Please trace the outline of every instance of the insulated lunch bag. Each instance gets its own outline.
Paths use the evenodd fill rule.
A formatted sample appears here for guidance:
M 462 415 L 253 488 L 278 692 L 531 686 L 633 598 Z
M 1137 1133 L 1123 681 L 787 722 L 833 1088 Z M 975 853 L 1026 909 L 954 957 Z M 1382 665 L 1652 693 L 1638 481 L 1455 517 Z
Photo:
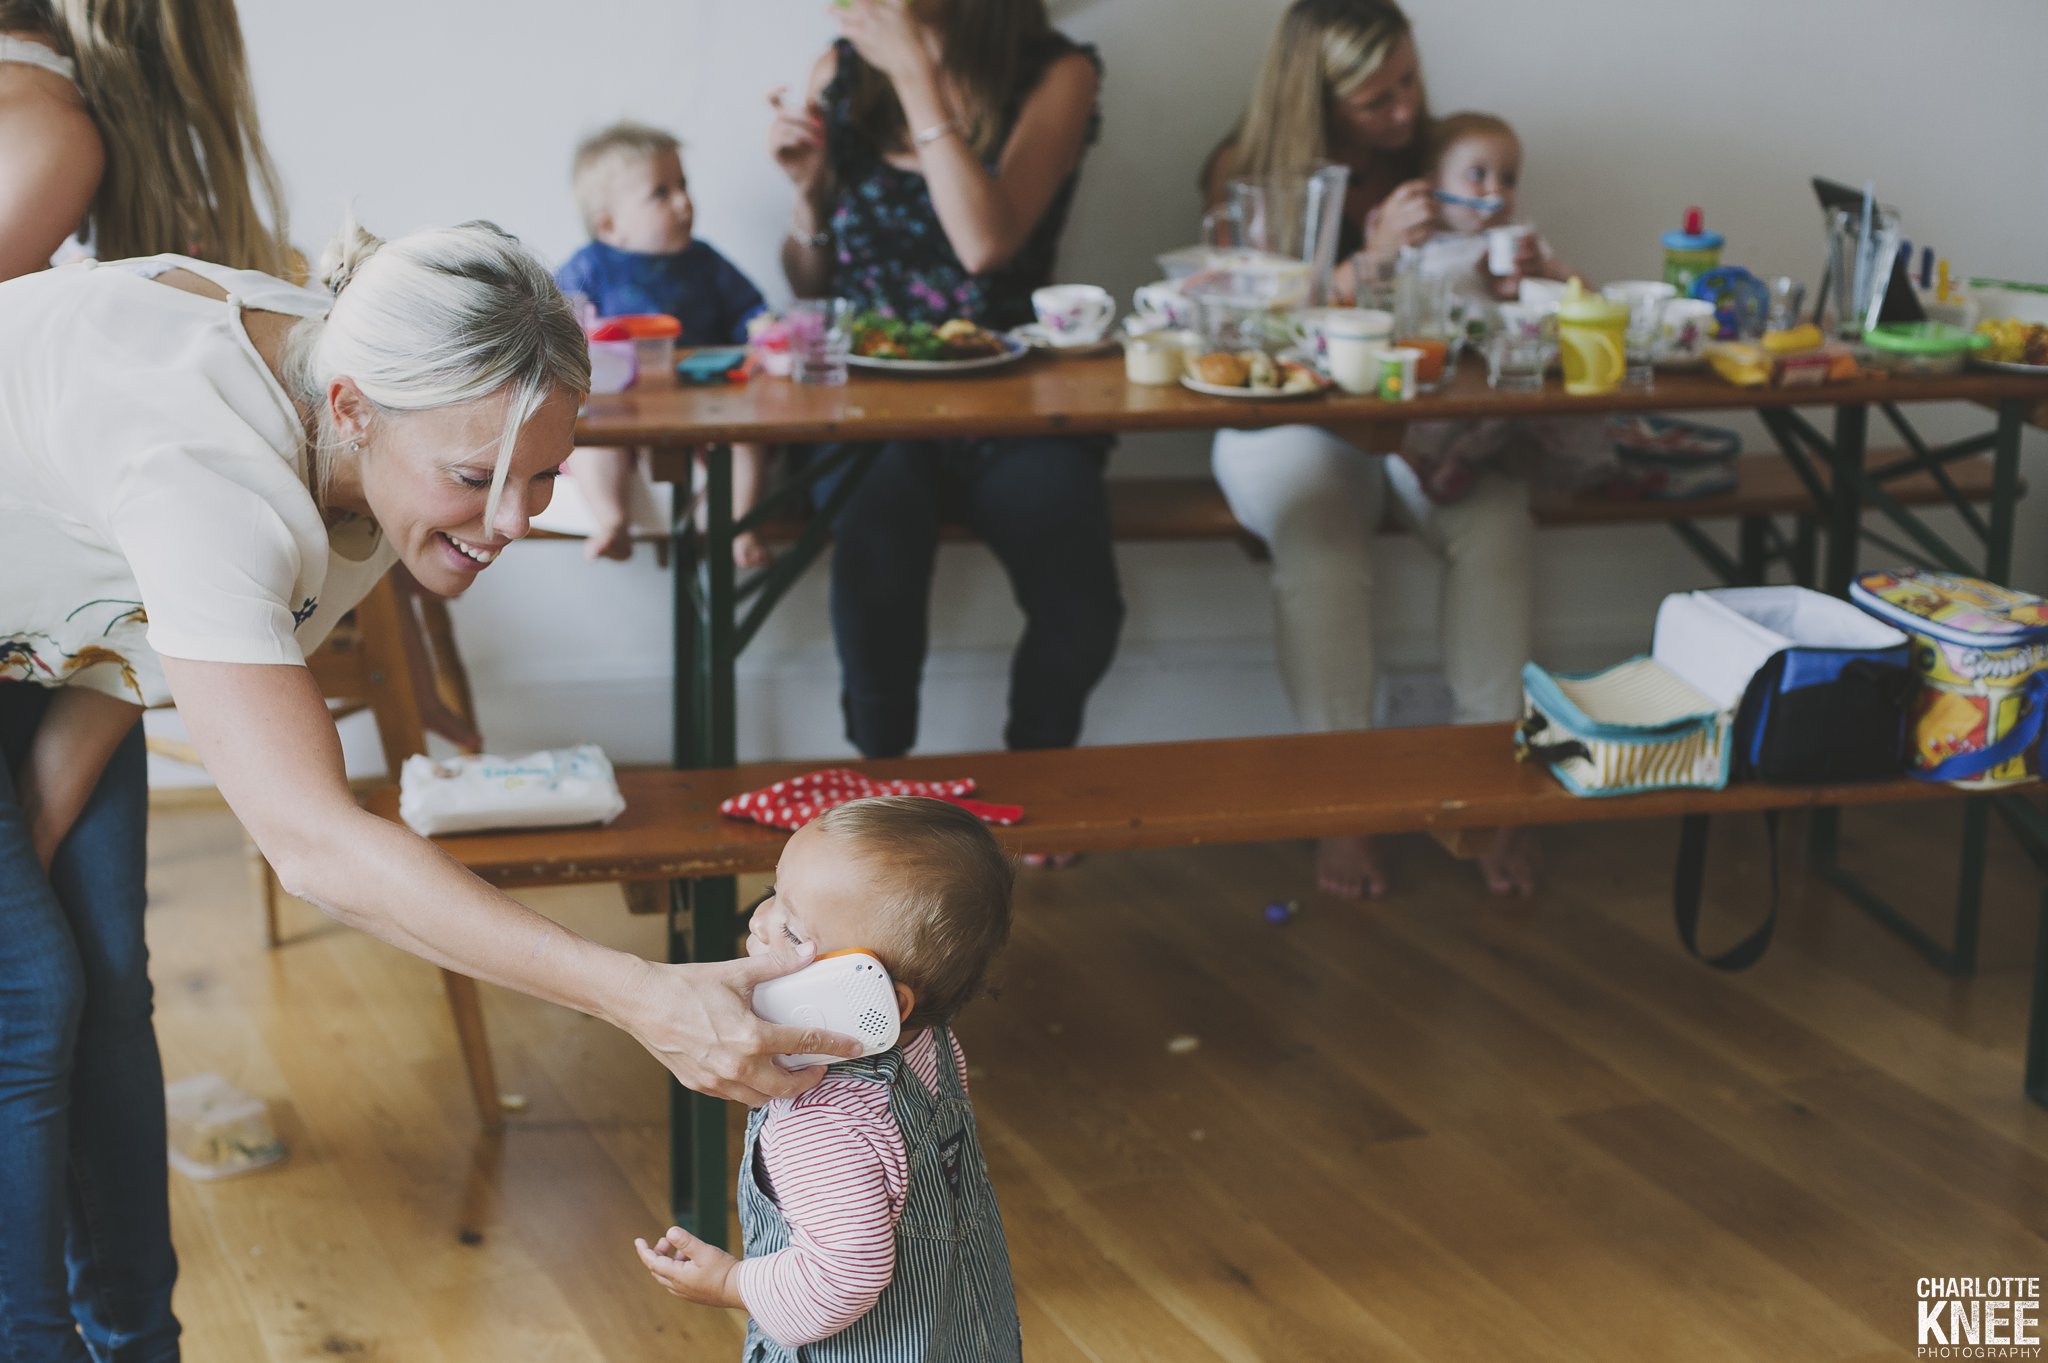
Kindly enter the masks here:
M 1672 788 L 1721 789 L 1733 775 L 1793 784 L 1868 779 L 1895 774 L 1902 765 L 1906 709 L 1913 685 L 1907 636 L 1839 600 L 1798 587 L 1760 587 L 1673 594 L 1659 606 L 1651 655 L 1594 674 L 1550 674 L 1533 663 L 1524 667 L 1525 715 L 1518 742 L 1525 758 L 1544 761 L 1566 787 L 1581 795 L 1613 795 Z
M 2041 779 L 2044 766 L 2044 712 L 2048 712 L 2048 600 L 1991 583 L 1953 574 L 1906 569 L 1865 574 L 1851 585 L 1851 600 L 1875 617 L 1909 633 L 1921 688 L 1912 709 L 1909 769 L 1914 776 L 1976 789 L 1993 789 Z

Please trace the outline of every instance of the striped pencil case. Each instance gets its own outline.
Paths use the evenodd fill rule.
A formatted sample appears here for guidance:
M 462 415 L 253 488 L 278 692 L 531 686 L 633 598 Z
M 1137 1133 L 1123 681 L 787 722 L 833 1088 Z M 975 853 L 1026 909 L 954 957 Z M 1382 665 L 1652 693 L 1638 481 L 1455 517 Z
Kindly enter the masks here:
M 1542 763 L 1576 796 L 1613 796 L 1676 788 L 1719 789 L 1727 785 L 1731 768 L 1733 715 L 1654 658 L 1645 655 L 1594 673 L 1554 674 L 1531 662 L 1523 668 L 1524 716 L 1517 730 L 1517 760 Z

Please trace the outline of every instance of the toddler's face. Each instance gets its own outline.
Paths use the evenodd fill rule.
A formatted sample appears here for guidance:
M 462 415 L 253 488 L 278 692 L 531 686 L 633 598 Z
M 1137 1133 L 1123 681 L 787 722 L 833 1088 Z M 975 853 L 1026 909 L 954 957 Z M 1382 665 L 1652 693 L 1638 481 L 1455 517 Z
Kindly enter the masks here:
M 1432 188 L 1466 198 L 1498 198 L 1500 206 L 1490 213 L 1462 204 L 1438 202 L 1438 213 L 1443 227 L 1456 232 L 1476 232 L 1511 222 L 1514 218 L 1522 149 L 1515 138 L 1497 133 L 1479 133 L 1460 138 L 1443 152 Z
M 771 894 L 753 911 L 747 943 L 748 955 L 760 955 L 775 947 L 813 943 L 819 956 L 856 948 L 868 948 L 888 964 L 895 936 L 885 914 L 886 893 L 872 864 L 811 823 L 793 834 L 780 857 Z
M 678 153 L 668 152 L 647 158 L 623 160 L 611 171 L 608 206 L 595 225 L 598 240 L 622 250 L 648 254 L 670 254 L 682 251 L 691 244 L 694 210 Z

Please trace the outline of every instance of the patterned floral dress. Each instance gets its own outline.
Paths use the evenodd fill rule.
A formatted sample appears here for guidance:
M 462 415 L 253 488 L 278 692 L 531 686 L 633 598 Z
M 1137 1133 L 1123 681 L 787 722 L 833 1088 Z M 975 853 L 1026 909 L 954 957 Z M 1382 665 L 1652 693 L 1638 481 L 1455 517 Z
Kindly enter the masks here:
M 968 272 L 949 243 L 922 173 L 898 169 L 852 123 L 853 81 L 864 59 L 843 39 L 836 46 L 837 70 L 823 94 L 829 155 L 837 189 L 829 223 L 838 246 L 832 290 L 860 308 L 910 320 L 937 322 L 962 316 L 989 328 L 1006 329 L 1032 320 L 1030 293 L 1051 281 L 1057 246 L 1078 180 L 1078 169 L 1064 182 L 1022 249 L 1007 264 L 980 276 Z M 1007 141 L 1025 101 L 1052 63 L 1071 52 L 1081 52 L 1102 71 L 1096 49 L 1054 33 L 1036 43 L 1028 54 L 1019 90 L 1006 110 L 999 148 Z M 1099 107 L 1091 113 L 1086 142 L 1091 146 L 1099 132 Z M 993 173 L 1001 151 L 987 163 Z

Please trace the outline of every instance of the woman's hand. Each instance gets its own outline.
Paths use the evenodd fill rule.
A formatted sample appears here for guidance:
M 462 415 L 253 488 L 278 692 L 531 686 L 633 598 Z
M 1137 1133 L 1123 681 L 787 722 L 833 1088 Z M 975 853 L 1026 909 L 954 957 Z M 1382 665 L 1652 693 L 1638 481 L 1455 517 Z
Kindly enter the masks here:
M 659 1285 L 676 1297 L 702 1305 L 747 1309 L 732 1279 L 740 1261 L 678 1227 L 671 1227 L 653 1246 L 638 1238 L 633 1242 L 640 1259 Z
M 664 965 L 648 962 L 630 988 L 631 1002 L 621 1011 L 625 1028 L 689 1089 L 752 1106 L 809 1091 L 823 1076 L 822 1069 L 788 1072 L 774 1063 L 773 1056 L 785 1054 L 830 1054 L 852 1058 L 861 1052 L 854 1038 L 823 1031 L 770 1024 L 751 1012 L 752 987 L 810 964 L 816 948 L 806 945 L 733 961 L 686 965 Z
M 815 205 L 822 200 L 828 171 L 826 140 L 823 120 L 811 105 L 793 98 L 788 86 L 772 90 L 768 98 L 775 112 L 769 135 L 769 147 L 775 162 L 790 179 L 806 202 Z
M 1435 220 L 1435 208 L 1427 183 L 1419 179 L 1406 182 L 1399 186 L 1384 200 L 1370 224 L 1364 254 L 1381 263 L 1391 262 L 1403 246 L 1420 246 L 1430 234 Z
M 841 0 L 834 13 L 842 34 L 868 64 L 899 85 L 908 78 L 928 75 L 936 68 L 936 55 L 929 44 L 931 31 L 916 19 L 910 0 Z

